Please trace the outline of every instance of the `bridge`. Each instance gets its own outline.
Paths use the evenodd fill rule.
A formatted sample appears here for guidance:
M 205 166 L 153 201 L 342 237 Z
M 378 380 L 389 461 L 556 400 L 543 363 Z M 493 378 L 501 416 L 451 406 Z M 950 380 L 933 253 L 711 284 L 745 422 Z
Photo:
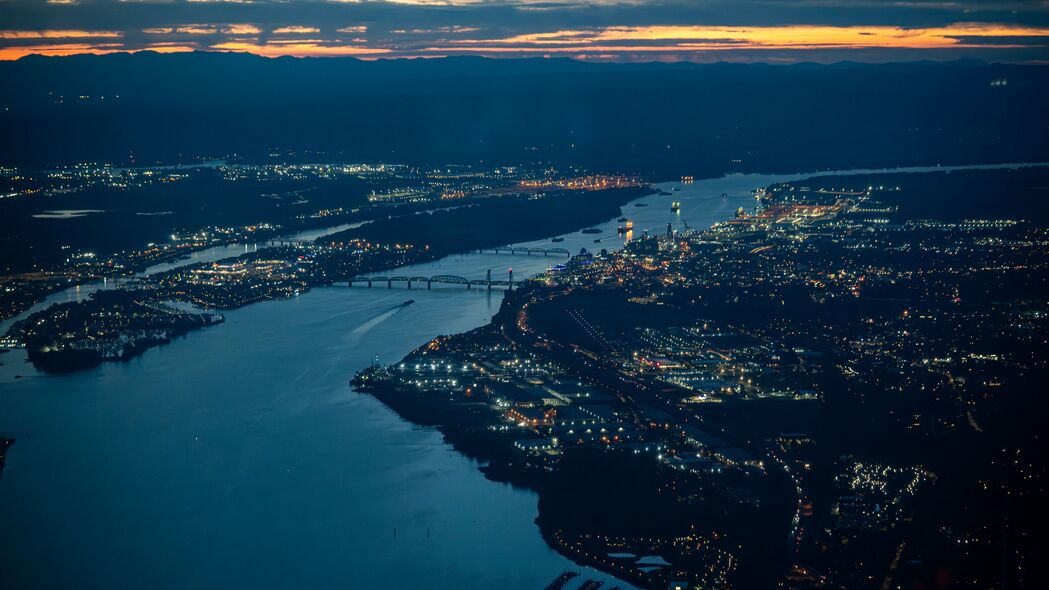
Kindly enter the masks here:
M 522 255 L 563 256 L 567 257 L 571 254 L 566 248 L 560 247 L 551 248 L 499 246 L 492 248 L 483 248 L 472 252 L 476 254 L 499 254 Z M 317 245 L 314 241 L 289 238 L 270 238 L 263 242 L 268 247 L 279 246 L 300 247 Z
M 483 254 L 506 254 L 515 255 L 520 254 L 527 255 L 540 254 L 544 256 L 555 255 L 570 256 L 570 252 L 566 248 L 558 247 L 553 248 L 500 246 L 492 248 L 481 248 L 474 253 Z
M 509 270 L 509 280 L 492 280 L 490 268 L 485 279 L 469 279 L 456 275 L 410 276 L 371 276 L 355 277 L 348 279 L 348 286 L 353 287 L 354 283 L 366 283 L 370 289 L 376 283 L 380 284 L 385 282 L 388 289 L 392 288 L 394 283 L 406 283 L 408 289 L 412 289 L 413 283 L 426 283 L 426 288 L 431 290 L 434 283 L 443 284 L 463 285 L 468 290 L 478 287 L 486 287 L 489 291 L 496 287 L 504 287 L 508 290 L 513 290 L 513 271 Z
M 294 239 L 288 238 L 274 238 L 264 241 L 265 246 L 294 246 L 292 247 L 311 246 L 316 245 L 313 241 L 309 240 Z

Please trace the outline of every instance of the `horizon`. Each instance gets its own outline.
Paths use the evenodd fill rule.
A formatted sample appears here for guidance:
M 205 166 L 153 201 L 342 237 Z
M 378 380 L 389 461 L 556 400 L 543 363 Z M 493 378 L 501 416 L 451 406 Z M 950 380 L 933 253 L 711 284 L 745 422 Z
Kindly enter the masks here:
M 471 55 L 490 57 L 570 57 L 587 61 L 642 62 L 758 62 L 779 63 L 855 61 L 869 63 L 970 58 L 1013 63 L 1044 63 L 1049 60 L 1049 7 L 1036 0 L 989 4 L 975 0 L 948 3 L 914 2 L 877 5 L 857 0 L 811 4 L 794 0 L 744 3 L 715 0 L 700 4 L 679 0 L 626 0 L 538 2 L 527 0 L 367 1 L 226 2 L 222 1 L 120 2 L 113 0 L 16 0 L 3 3 L 4 25 L 0 32 L 0 60 L 12 60 L 28 55 L 61 56 L 88 53 L 223 51 L 245 52 L 268 57 L 355 57 L 366 59 Z
M 423 62 L 445 60 L 471 60 L 523 62 L 569 62 L 583 65 L 672 66 L 678 65 L 715 66 L 719 65 L 784 67 L 801 66 L 830 67 L 844 65 L 869 66 L 913 65 L 927 64 L 937 66 L 956 64 L 1027 66 L 1039 67 L 1049 65 L 1049 59 L 1019 61 L 997 60 L 963 56 L 940 59 L 930 58 L 871 61 L 844 58 L 836 61 L 781 61 L 739 60 L 727 59 L 710 61 L 683 59 L 670 61 L 657 59 L 624 61 L 614 60 L 597 60 L 571 55 L 557 55 L 545 56 L 524 54 L 516 55 L 488 55 L 474 54 L 370 56 L 348 55 L 267 55 L 248 51 L 195 49 L 183 51 L 160 51 L 148 48 L 143 49 L 96 52 L 89 51 L 65 54 L 29 53 L 13 59 L 0 58 L 0 62 L 12 63 L 34 59 L 97 58 L 124 56 L 145 56 L 168 57 L 193 55 L 222 56 L 240 56 L 272 61 L 283 59 L 333 61 L 343 60 L 364 63 L 405 62 Z
M 686 57 L 675 59 L 597 59 L 582 55 L 540 55 L 529 53 L 491 55 L 478 53 L 464 53 L 412 55 L 267 54 L 244 50 L 222 50 L 187 48 L 173 51 L 150 47 L 139 49 L 96 51 L 81 51 L 69 53 L 26 53 L 10 58 L 0 51 L 0 62 L 14 62 L 36 58 L 61 58 L 148 55 L 165 56 L 188 55 L 235 55 L 256 57 L 269 60 L 288 59 L 349 60 L 363 62 L 432 61 L 446 59 L 478 59 L 496 61 L 569 61 L 584 64 L 659 65 L 752 65 L 789 67 L 806 65 L 831 66 L 846 64 L 875 66 L 879 65 L 976 63 L 988 65 L 1049 66 L 1049 59 L 1020 59 L 1016 60 L 966 56 L 951 56 L 939 58 L 932 56 L 878 60 L 843 56 L 839 59 L 827 60 L 809 59 L 789 60 L 731 59 L 690 59 Z

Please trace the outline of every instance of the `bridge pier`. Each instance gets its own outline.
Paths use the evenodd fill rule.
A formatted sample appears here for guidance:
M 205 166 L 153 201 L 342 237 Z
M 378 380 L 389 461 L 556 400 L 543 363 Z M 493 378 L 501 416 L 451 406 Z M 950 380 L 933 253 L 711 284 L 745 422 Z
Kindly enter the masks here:
M 388 280 L 387 282 L 388 286 L 388 289 L 392 289 L 392 280 Z
M 412 288 L 412 279 L 409 278 L 408 282 L 407 280 L 407 286 L 409 290 Z
M 372 286 L 372 280 L 369 279 L 367 282 L 368 282 L 368 288 L 371 288 Z
M 432 282 L 429 280 L 427 280 L 427 289 L 430 290 L 432 289 Z

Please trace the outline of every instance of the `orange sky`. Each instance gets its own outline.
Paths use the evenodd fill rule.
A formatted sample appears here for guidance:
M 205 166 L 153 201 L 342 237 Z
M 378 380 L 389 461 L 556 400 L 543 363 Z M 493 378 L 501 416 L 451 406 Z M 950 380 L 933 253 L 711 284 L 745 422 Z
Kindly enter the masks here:
M 425 56 L 453 54 L 540 54 L 579 55 L 632 53 L 673 54 L 686 58 L 690 53 L 759 50 L 807 50 L 833 48 L 846 51 L 864 49 L 907 49 L 916 50 L 972 48 L 993 49 L 1049 46 L 1049 28 L 998 25 L 985 23 L 960 23 L 944 27 L 908 28 L 885 26 L 847 26 L 807 25 L 775 26 L 617 26 L 583 29 L 568 29 L 491 38 L 476 34 L 482 29 L 445 27 L 440 38 L 412 44 L 413 33 L 432 33 L 436 30 L 396 30 L 392 38 L 361 38 L 369 29 L 363 25 L 326 31 L 316 26 L 286 25 L 266 29 L 250 24 L 220 23 L 147 28 L 135 31 L 135 43 L 126 42 L 132 32 L 105 30 L 0 30 L 0 59 L 16 59 L 28 54 L 61 55 L 143 49 L 167 52 L 199 50 L 242 51 L 270 57 L 287 56 Z

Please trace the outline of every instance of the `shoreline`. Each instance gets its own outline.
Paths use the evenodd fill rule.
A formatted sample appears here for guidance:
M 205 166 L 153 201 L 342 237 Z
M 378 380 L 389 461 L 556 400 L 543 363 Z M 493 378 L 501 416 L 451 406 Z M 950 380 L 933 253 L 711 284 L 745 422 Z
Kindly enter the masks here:
M 436 429 L 455 450 L 478 462 L 477 468 L 487 479 L 529 489 L 538 495 L 538 515 L 535 522 L 544 541 L 557 552 L 583 566 L 589 566 L 644 588 L 666 587 L 656 581 L 598 553 L 588 554 L 579 538 L 571 539 L 575 532 L 563 513 L 551 508 L 548 499 L 557 496 L 552 484 L 554 478 L 530 463 L 528 456 L 517 453 L 511 436 L 502 436 L 492 427 L 500 422 L 483 402 L 468 403 L 457 396 L 440 395 L 441 388 L 436 386 L 437 395 L 425 386 L 417 388 L 380 377 L 376 380 L 350 385 L 355 391 L 373 396 L 404 419 L 416 425 Z M 464 342 L 480 336 L 501 334 L 509 340 L 515 341 L 506 333 L 513 330 L 514 319 L 527 299 L 528 289 L 524 288 L 503 298 L 500 308 L 487 325 L 446 338 L 442 336 L 417 348 L 396 363 L 408 364 L 411 358 L 417 363 L 428 347 L 440 340 L 450 341 L 452 351 Z M 1046 163 L 1026 166 L 984 166 L 977 169 L 1045 168 Z M 895 174 L 918 173 L 950 173 L 953 169 L 922 171 L 893 170 Z M 786 504 L 801 504 L 803 498 L 799 489 Z M 790 483 L 776 471 L 774 485 Z M 561 532 L 567 532 L 568 540 L 561 538 Z M 863 175 L 862 170 L 849 175 Z
M 627 571 L 609 569 L 607 564 L 573 551 L 567 543 L 561 542 L 555 531 L 550 528 L 549 518 L 544 518 L 542 497 L 550 492 L 540 470 L 517 466 L 512 459 L 512 453 L 495 452 L 495 449 L 513 451 L 512 447 L 506 448 L 498 437 L 486 437 L 480 423 L 468 425 L 462 424 L 453 425 L 447 422 L 436 423 L 425 418 L 427 409 L 439 409 L 439 404 L 429 405 L 417 398 L 407 399 L 411 392 L 390 387 L 376 386 L 356 386 L 353 391 L 371 396 L 393 411 L 397 416 L 418 427 L 431 428 L 441 433 L 443 441 L 454 450 L 477 464 L 476 468 L 487 480 L 497 483 L 501 483 L 536 494 L 537 500 L 537 515 L 533 521 L 543 541 L 554 551 L 581 567 L 589 567 L 615 577 L 640 588 L 653 587 L 644 579 Z M 486 446 L 485 442 L 493 442 L 498 444 Z
M 533 521 L 547 546 L 581 567 L 591 567 L 641 588 L 646 587 L 646 580 L 627 571 L 608 570 L 607 564 L 586 558 L 559 540 L 549 521 L 543 514 L 543 495 L 551 493 L 545 471 L 522 462 L 505 435 L 489 430 L 488 412 L 482 414 L 477 407 L 467 404 L 450 404 L 442 398 L 428 397 L 415 390 L 403 389 L 387 383 L 357 384 L 352 382 L 348 385 L 356 392 L 373 397 L 391 410 L 400 418 L 418 427 L 433 429 L 441 433 L 443 441 L 455 451 L 474 462 L 478 471 L 489 481 L 505 484 L 535 493 L 537 497 L 537 515 Z M 489 324 L 455 336 L 468 338 L 496 330 L 496 324 L 508 314 L 512 315 L 513 295 L 507 295 Z M 426 348 L 425 343 L 408 354 L 405 359 Z
M 36 369 L 46 373 L 66 373 L 93 368 L 105 362 L 127 361 L 139 356 L 148 349 L 172 342 L 176 336 L 182 336 L 196 330 L 223 322 L 219 321 L 190 326 L 168 338 L 151 340 L 135 344 L 127 353 L 116 358 L 87 355 L 73 355 L 72 362 L 60 359 L 53 363 L 41 361 L 43 355 L 53 355 L 58 353 L 29 350 L 29 357 Z M 611 189 L 618 192 L 608 203 L 594 209 L 580 208 L 581 219 L 563 223 L 567 227 L 585 226 L 614 219 L 622 207 L 636 200 L 657 193 L 650 185 L 631 188 Z M 459 247 L 429 247 L 417 249 L 408 262 L 408 266 L 428 263 L 452 256 L 468 254 L 483 249 L 501 246 L 506 243 L 483 238 Z M 307 277 L 301 284 L 301 290 L 297 289 L 285 296 L 277 296 L 272 293 L 263 293 L 250 300 L 239 301 L 234 305 L 201 306 L 204 312 L 234 310 L 257 302 L 287 300 L 318 287 L 330 286 L 332 283 L 352 277 L 325 278 Z M 549 227 L 525 226 L 525 236 L 510 242 L 523 242 L 550 238 Z M 406 266 L 403 261 L 393 265 L 382 265 L 378 268 L 363 267 L 354 271 L 353 276 L 393 271 Z M 334 240 L 346 233 L 365 228 L 368 224 L 357 227 L 323 235 L 313 242 L 319 245 L 321 240 Z M 11 328 L 13 330 L 37 315 L 46 313 L 55 306 L 51 306 L 14 323 Z M 158 273 L 158 276 L 194 267 L 192 264 Z M 95 300 L 93 296 L 83 302 L 56 304 L 70 306 L 90 304 Z M 553 205 L 559 205 L 557 198 L 582 198 L 587 195 L 574 195 L 569 197 L 554 197 Z M 255 252 L 227 259 L 234 260 L 247 256 L 259 255 Z M 371 223 L 390 222 L 399 218 L 378 220 Z M 599 195 L 607 191 L 595 191 L 592 195 Z M 531 234 L 526 233 L 533 227 L 537 230 Z
M 486 479 L 530 491 L 537 496 L 537 512 L 534 523 L 547 546 L 579 566 L 592 568 L 640 588 L 664 588 L 667 581 L 650 572 L 634 569 L 629 561 L 619 563 L 614 558 L 591 555 L 582 550 L 575 550 L 564 534 L 577 535 L 577 545 L 584 536 L 583 532 L 575 529 L 574 524 L 557 520 L 565 513 L 551 507 L 552 499 L 564 485 L 543 459 L 522 455 L 513 442 L 521 434 L 497 428 L 501 424 L 484 401 L 462 401 L 419 389 L 402 387 L 385 380 L 365 380 L 358 382 L 356 377 L 348 386 L 355 392 L 375 398 L 402 419 L 418 427 L 431 428 L 441 433 L 443 440 L 457 452 L 475 462 L 477 469 Z M 531 300 L 532 290 L 526 287 L 507 294 L 488 324 L 465 332 L 449 336 L 439 336 L 416 348 L 394 364 L 405 363 L 414 356 L 425 352 L 433 341 L 483 341 L 490 338 L 508 337 L 505 331 L 513 329 L 518 310 Z M 591 450 L 596 456 L 611 460 L 607 451 Z
M 701 182 L 742 175 L 776 176 L 783 175 L 806 179 L 828 176 L 844 176 L 868 174 L 911 173 L 951 172 L 965 170 L 994 169 L 1016 169 L 1049 166 L 1049 162 L 1040 161 L 981 164 L 919 165 L 884 168 L 831 169 L 805 172 L 743 171 L 724 172 L 719 176 L 698 176 L 694 182 Z M 376 211 L 374 215 L 349 214 L 340 224 L 332 225 L 306 223 L 290 234 L 271 235 L 267 240 L 293 239 L 302 233 L 322 231 L 321 236 L 314 242 L 347 230 L 338 228 L 347 225 L 361 226 L 393 217 L 404 217 L 425 213 L 430 210 L 407 206 L 397 206 L 388 212 Z M 217 248 L 250 244 L 234 239 L 215 244 L 211 244 L 181 252 L 173 252 L 151 261 L 147 265 L 128 268 L 124 274 L 102 275 L 94 276 L 94 280 L 133 278 L 155 266 L 177 263 L 190 258 L 195 254 Z M 28 305 L 16 313 L 0 319 L 0 324 L 9 323 L 13 326 L 12 320 L 54 295 L 71 289 L 90 288 L 92 281 L 76 281 L 44 290 Z M 649 187 L 659 184 L 678 181 L 678 178 L 654 178 L 647 183 Z M 449 252 L 443 256 L 471 253 L 475 249 Z M 392 267 L 378 271 L 394 270 L 398 267 Z M 475 206 L 478 202 L 459 206 Z M 439 208 L 432 211 L 440 211 L 447 208 Z M 191 166 L 206 166 L 211 163 Z M 7 335 L 0 332 L 0 337 Z
M 565 512 L 553 499 L 564 490 L 565 481 L 542 458 L 521 454 L 514 442 L 522 434 L 498 428 L 502 423 L 483 400 L 477 402 L 454 399 L 425 390 L 400 386 L 385 380 L 356 382 L 356 378 L 348 386 L 355 392 L 373 397 L 402 419 L 418 427 L 436 430 L 453 450 L 474 462 L 477 470 L 489 481 L 506 484 L 536 494 L 537 504 L 534 523 L 547 546 L 578 566 L 591 568 L 642 589 L 666 588 L 665 572 L 640 570 L 634 562 L 598 553 L 587 553 L 584 545 L 591 533 L 578 528 L 578 524 L 564 520 Z M 413 350 L 394 364 L 405 363 L 414 356 L 425 352 L 433 341 L 479 341 L 506 336 L 506 331 L 513 329 L 518 310 L 531 300 L 532 289 L 523 289 L 507 294 L 489 324 L 450 336 L 439 336 Z M 635 470 L 635 459 L 606 450 L 584 449 L 583 454 L 599 461 L 623 461 L 628 470 Z M 601 472 L 601 466 L 582 476 L 587 479 Z M 635 535 L 646 534 L 628 527 L 626 531 Z

